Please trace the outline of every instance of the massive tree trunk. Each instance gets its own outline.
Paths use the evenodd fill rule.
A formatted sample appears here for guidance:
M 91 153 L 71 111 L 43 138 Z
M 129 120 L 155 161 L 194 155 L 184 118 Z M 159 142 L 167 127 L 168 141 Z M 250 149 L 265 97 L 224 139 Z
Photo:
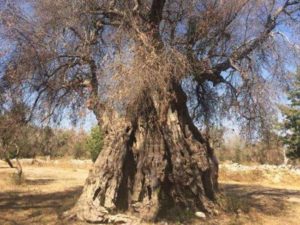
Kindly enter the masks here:
M 113 114 L 102 120 L 106 128 L 104 147 L 87 179 L 81 196 L 73 211 L 78 218 L 92 222 L 109 222 L 127 219 L 126 215 L 121 217 L 118 213 L 127 211 L 134 215 L 136 213 L 144 219 L 149 220 L 157 218 L 165 209 L 176 205 L 193 210 L 199 210 L 210 213 L 213 207 L 217 175 L 216 171 L 217 163 L 212 150 L 194 125 L 188 113 L 186 105 L 186 97 L 181 87 L 177 86 L 169 98 L 149 97 L 147 112 L 143 111 L 138 117 L 132 120 Z

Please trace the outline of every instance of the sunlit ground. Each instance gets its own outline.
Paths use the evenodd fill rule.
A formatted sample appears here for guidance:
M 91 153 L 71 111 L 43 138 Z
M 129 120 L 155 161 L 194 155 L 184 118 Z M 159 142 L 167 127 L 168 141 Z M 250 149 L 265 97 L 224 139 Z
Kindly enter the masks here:
M 220 176 L 222 194 L 218 197 L 220 206 L 218 212 L 218 216 L 204 220 L 191 217 L 184 221 L 164 221 L 158 223 L 160 224 L 223 224 L 227 225 L 240 224 L 263 224 L 277 225 L 299 224 L 300 218 L 300 175 L 299 171 L 288 169 L 290 168 L 268 167 L 242 167 L 227 165 L 221 167 Z M 0 161 L 0 224 L 2 225 L 57 224 L 65 225 L 67 223 L 61 220 L 62 213 L 73 206 L 79 195 L 90 167 L 90 163 L 77 161 L 41 163 L 32 164 L 23 162 L 24 177 L 20 180 L 14 175 L 15 171 L 7 166 L 4 162 Z M 70 222 L 72 224 L 86 224 Z

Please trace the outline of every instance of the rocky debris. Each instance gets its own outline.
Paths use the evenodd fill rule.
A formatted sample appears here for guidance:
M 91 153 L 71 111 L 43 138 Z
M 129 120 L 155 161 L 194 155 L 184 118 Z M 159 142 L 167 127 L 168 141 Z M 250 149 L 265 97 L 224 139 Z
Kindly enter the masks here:
M 266 164 L 262 165 L 250 165 L 252 166 L 237 164 L 239 163 L 227 163 L 225 164 L 221 164 L 220 167 L 222 169 L 228 169 L 228 170 L 233 172 L 250 171 L 256 170 L 265 171 L 274 171 L 285 172 L 287 171 L 296 175 L 300 175 L 300 168 L 295 166 L 289 165 L 270 165 Z
M 160 225 L 169 225 L 169 223 L 164 221 L 162 221 L 156 224 Z
M 195 216 L 201 219 L 205 219 L 206 217 L 205 213 L 199 211 L 195 213 Z
M 296 183 L 300 185 L 300 168 L 295 166 L 289 165 L 242 165 L 235 163 L 224 163 L 220 165 L 220 179 L 224 181 L 227 180 L 242 182 L 253 182 L 257 184 L 261 184 L 262 182 L 274 185 L 289 185 L 294 186 Z
M 213 209 L 213 213 L 216 217 L 217 216 L 221 213 L 216 209 Z
M 137 218 L 122 214 L 118 214 L 116 215 L 112 215 L 108 217 L 108 222 L 113 224 L 117 224 L 132 225 L 136 225 L 140 224 L 141 221 Z
M 85 160 L 71 159 L 71 164 L 81 166 L 88 165 L 92 163 L 91 160 Z

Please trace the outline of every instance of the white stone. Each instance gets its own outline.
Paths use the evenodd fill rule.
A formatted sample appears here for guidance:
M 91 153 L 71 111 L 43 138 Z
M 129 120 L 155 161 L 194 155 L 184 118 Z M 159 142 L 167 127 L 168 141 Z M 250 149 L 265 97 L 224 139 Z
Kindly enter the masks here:
M 206 217 L 205 213 L 198 211 L 200 212 L 196 212 L 195 215 L 197 217 L 203 219 L 207 218 Z

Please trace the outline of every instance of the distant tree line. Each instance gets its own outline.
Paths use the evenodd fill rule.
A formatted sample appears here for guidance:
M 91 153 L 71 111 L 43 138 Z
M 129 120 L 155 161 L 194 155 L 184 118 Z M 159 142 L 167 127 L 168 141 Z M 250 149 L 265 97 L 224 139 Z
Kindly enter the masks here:
M 282 140 L 276 133 L 272 133 L 270 138 L 270 142 L 267 142 L 263 139 L 250 142 L 237 135 L 234 135 L 228 138 L 226 142 L 222 142 L 220 146 L 217 148 L 216 152 L 221 162 L 227 161 L 244 164 L 250 163 L 267 164 L 273 164 L 277 165 L 285 163 L 285 154 Z
M 11 164 L 10 160 L 17 158 L 33 158 L 43 156 L 47 156 L 51 158 L 56 158 L 65 157 L 79 159 L 88 159 L 92 158 L 95 162 L 96 157 L 102 148 L 102 141 L 100 129 L 97 127 L 92 129 L 91 133 L 82 130 L 53 128 L 49 126 L 41 127 L 28 122 L 26 119 L 26 108 L 21 104 L 11 105 L 8 110 L 2 110 L 0 116 L 0 158 L 5 160 L 10 164 Z
M 293 81 L 294 86 L 288 93 L 288 97 L 289 103 L 286 107 L 286 105 L 281 105 L 280 107 L 282 112 L 284 116 L 284 120 L 282 124 L 283 138 L 282 136 L 283 141 L 287 148 L 287 156 L 292 159 L 299 159 L 300 157 L 300 69 L 299 67 L 297 71 L 294 75 L 294 83 Z

